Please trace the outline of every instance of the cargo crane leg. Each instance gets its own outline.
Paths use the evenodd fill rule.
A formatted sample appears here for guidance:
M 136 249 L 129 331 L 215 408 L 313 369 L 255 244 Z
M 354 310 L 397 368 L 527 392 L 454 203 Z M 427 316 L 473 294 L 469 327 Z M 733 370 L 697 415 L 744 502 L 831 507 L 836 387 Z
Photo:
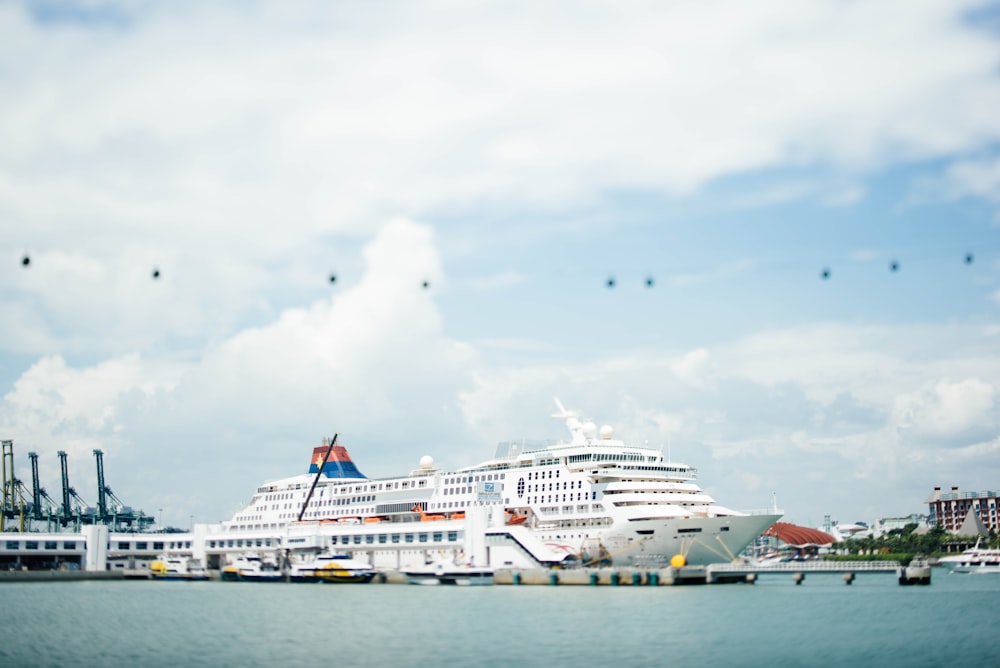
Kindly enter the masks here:
M 98 499 L 96 523 L 106 523 L 107 515 L 107 506 L 105 488 L 103 460 L 103 452 L 99 449 L 94 449 L 93 453 L 96 459 L 97 473 Z
M 3 440 L 2 445 L 2 465 L 0 465 L 0 472 L 2 472 L 3 498 L 3 505 L 0 509 L 0 532 L 6 530 L 5 522 L 8 515 L 12 520 L 15 516 L 19 519 L 18 531 L 25 532 L 25 510 L 24 497 L 21 482 L 15 477 L 14 467 L 13 440 Z

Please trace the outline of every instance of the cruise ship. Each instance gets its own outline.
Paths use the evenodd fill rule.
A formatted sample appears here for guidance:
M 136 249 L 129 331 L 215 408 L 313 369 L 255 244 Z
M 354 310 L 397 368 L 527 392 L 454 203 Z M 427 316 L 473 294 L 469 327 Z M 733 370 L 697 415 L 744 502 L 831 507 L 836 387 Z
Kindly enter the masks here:
M 614 437 L 613 428 L 582 420 L 556 400 L 556 417 L 564 421 L 570 438 L 557 442 L 501 441 L 492 458 L 477 465 L 450 471 L 436 469 L 432 458 L 424 455 L 416 469 L 396 477 L 370 478 L 363 475 L 336 436 L 314 448 L 307 472 L 261 485 L 244 508 L 205 536 L 207 554 L 229 559 L 247 549 L 278 548 L 306 555 L 311 551 L 340 551 L 364 558 L 376 568 L 402 570 L 448 559 L 457 565 L 509 568 L 581 565 L 645 566 L 698 565 L 733 561 L 746 546 L 782 516 L 778 511 L 740 512 L 721 506 L 696 483 L 696 468 L 666 459 L 660 449 L 628 444 Z

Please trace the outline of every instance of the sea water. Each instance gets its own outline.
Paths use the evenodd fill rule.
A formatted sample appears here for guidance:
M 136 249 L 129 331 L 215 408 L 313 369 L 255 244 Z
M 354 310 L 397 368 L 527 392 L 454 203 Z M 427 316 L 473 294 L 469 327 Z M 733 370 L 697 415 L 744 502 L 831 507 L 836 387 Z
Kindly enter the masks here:
M 91 666 L 241 666 L 329 666 L 333 668 L 360 666 L 544 666 L 549 667 L 714 666 L 960 666 L 964 668 L 1000 666 L 1000 576 L 951 574 L 935 569 L 931 586 L 900 586 L 891 574 L 860 574 L 849 587 L 839 575 L 809 574 L 801 585 L 794 584 L 791 574 L 763 574 L 757 583 L 693 586 L 523 586 L 451 587 L 442 586 L 131 581 L 90 581 L 41 583 L 0 583 L 0 666 L 87 668 Z

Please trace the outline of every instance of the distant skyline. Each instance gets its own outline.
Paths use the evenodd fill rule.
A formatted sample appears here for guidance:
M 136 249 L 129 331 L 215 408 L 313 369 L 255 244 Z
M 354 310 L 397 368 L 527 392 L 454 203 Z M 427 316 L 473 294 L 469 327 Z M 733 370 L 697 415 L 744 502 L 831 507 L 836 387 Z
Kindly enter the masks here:
M 725 507 L 768 508 L 775 494 L 787 521 L 812 526 L 923 513 L 934 486 L 980 492 L 1000 483 L 1000 4 L 959 0 L 565 3 L 123 2 L 0 2 L 0 341 L 0 438 L 14 440 L 18 478 L 30 482 L 28 451 L 39 452 L 43 488 L 59 490 L 58 449 L 68 451 L 71 482 L 83 499 L 96 504 L 94 448 L 103 449 L 107 483 L 122 500 L 175 526 L 228 519 L 262 482 L 307 471 L 312 448 L 336 432 L 362 472 L 375 478 L 412 470 L 425 454 L 447 469 L 491 458 L 498 440 L 564 437 L 552 397 L 626 439 L 658 446 L 699 470 L 699 483 Z

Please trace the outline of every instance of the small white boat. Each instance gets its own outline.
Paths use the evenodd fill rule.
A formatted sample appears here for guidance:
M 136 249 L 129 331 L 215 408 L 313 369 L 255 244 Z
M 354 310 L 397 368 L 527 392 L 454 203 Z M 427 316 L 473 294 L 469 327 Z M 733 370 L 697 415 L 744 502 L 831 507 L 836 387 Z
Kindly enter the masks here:
M 765 568 L 779 565 L 790 560 L 789 554 L 773 552 L 756 556 L 749 561 L 750 565 L 760 568 Z
M 494 583 L 494 572 L 492 568 L 442 562 L 428 564 L 421 568 L 413 568 L 402 571 L 410 584 L 427 585 L 457 585 L 461 586 L 490 585 Z
M 193 558 L 177 556 L 160 556 L 150 564 L 150 574 L 153 579 L 166 580 L 205 580 L 209 579 L 207 572 L 199 560 Z
M 222 580 L 239 581 L 266 582 L 277 582 L 283 580 L 283 574 L 275 564 L 262 560 L 260 556 L 254 555 L 241 555 L 233 563 L 223 568 L 221 576 Z
M 343 554 L 320 554 L 310 561 L 291 565 L 289 580 L 296 582 L 356 583 L 366 583 L 371 581 L 377 573 L 368 563 L 353 558 L 349 555 Z

